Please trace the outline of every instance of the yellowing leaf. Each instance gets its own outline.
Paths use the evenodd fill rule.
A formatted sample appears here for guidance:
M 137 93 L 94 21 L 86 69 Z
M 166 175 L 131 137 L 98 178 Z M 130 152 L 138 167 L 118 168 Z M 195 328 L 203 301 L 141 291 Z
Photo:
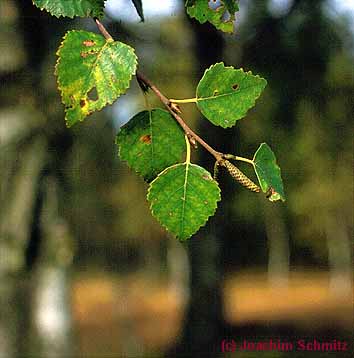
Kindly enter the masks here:
M 185 5 L 187 9 L 187 12 L 190 17 L 195 18 L 202 24 L 208 21 L 212 24 L 218 29 L 225 32 L 233 32 L 234 27 L 233 23 L 235 19 L 235 14 L 238 10 L 238 6 L 236 0 L 221 0 L 217 2 L 216 1 L 202 0 L 187 0 Z
M 107 41 L 103 36 L 84 31 L 69 31 L 65 36 L 63 41 L 57 53 L 58 59 L 55 71 L 58 79 L 58 87 L 61 92 L 63 102 L 65 106 L 67 126 L 69 127 L 76 123 L 95 111 L 100 110 L 108 104 L 112 104 L 115 100 L 129 88 L 130 82 L 132 77 L 135 73 L 137 64 L 137 59 L 133 48 L 120 42 L 114 41 Z

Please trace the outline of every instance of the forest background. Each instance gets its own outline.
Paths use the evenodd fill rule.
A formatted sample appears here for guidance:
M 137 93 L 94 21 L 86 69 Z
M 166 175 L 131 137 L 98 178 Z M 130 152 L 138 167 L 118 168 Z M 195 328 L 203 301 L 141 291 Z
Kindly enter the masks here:
M 205 69 L 218 61 L 252 71 L 267 79 L 268 86 L 246 118 L 231 129 L 219 129 L 202 119 L 192 105 L 183 107 L 184 118 L 212 145 L 222 151 L 252 156 L 260 143 L 266 140 L 275 152 L 282 171 L 287 200 L 284 204 L 271 204 L 247 191 L 224 174 L 220 178 L 223 199 L 216 214 L 202 230 L 185 244 L 181 244 L 167 234 L 150 215 L 143 182 L 118 157 L 114 140 L 120 126 L 146 105 L 139 86 L 133 82 L 130 91 L 112 106 L 91 116 L 83 123 L 67 130 L 54 74 L 55 52 L 66 30 L 74 28 L 96 31 L 94 23 L 87 19 L 56 19 L 34 7 L 30 1 L 2 0 L 0 4 L 0 201 L 0 357 L 49 356 L 108 356 L 137 357 L 221 356 L 221 342 L 229 336 L 236 340 L 278 338 L 291 341 L 301 337 L 326 341 L 350 339 L 353 327 L 353 277 L 352 258 L 353 216 L 353 164 L 354 52 L 353 9 L 340 10 L 336 1 L 241 1 L 233 35 L 222 34 L 208 24 L 202 25 L 186 17 L 182 1 L 168 1 L 160 8 L 145 2 L 145 22 L 141 23 L 131 2 L 107 1 L 106 24 L 113 37 L 133 46 L 140 60 L 139 66 L 171 98 L 194 98 L 194 90 Z M 194 159 L 212 171 L 212 159 L 201 148 L 193 153 Z M 280 358 L 288 353 L 268 352 L 263 356 Z M 237 357 L 253 357 L 260 353 L 238 352 Z

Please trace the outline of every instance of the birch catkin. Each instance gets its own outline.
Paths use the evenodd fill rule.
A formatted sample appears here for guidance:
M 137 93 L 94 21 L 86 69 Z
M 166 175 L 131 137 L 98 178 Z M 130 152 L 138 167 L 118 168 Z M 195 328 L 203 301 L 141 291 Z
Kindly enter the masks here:
M 260 192 L 260 187 L 257 185 L 250 179 L 244 174 L 234 165 L 230 162 L 226 160 L 225 160 L 220 163 L 220 164 L 224 166 L 228 171 L 233 178 L 243 186 L 250 190 L 254 192 Z

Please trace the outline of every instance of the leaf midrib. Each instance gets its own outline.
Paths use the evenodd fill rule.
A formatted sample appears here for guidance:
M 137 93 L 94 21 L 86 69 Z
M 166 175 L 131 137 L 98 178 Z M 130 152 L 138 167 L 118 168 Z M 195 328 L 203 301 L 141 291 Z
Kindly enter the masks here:
M 86 86 L 88 81 L 90 81 L 92 76 L 93 76 L 94 78 L 93 73 L 95 70 L 98 62 L 106 46 L 108 46 L 110 42 L 106 40 L 105 39 L 105 44 L 103 45 L 101 49 L 97 55 L 97 57 L 91 69 L 89 69 L 89 73 L 86 79 L 85 83 L 85 88 L 88 88 L 85 94 L 86 98 L 88 94 L 88 92 L 92 89 L 87 87 L 89 87 L 90 86 Z M 94 79 L 94 83 L 96 87 L 96 83 Z
M 152 122 L 152 111 L 149 111 L 149 117 L 150 131 L 151 149 L 151 172 L 155 171 L 154 170 L 154 144 Z
M 214 96 L 204 97 L 197 97 L 197 102 L 201 102 L 207 100 L 219 99 L 221 97 L 237 95 L 241 92 L 254 87 L 256 86 L 247 86 L 249 87 L 241 88 L 233 92 L 226 93 Z
M 185 171 L 185 175 L 183 187 L 183 196 L 182 200 L 183 202 L 182 206 L 181 219 L 181 223 L 180 232 L 182 237 L 184 230 L 184 225 L 185 209 L 187 186 L 189 169 L 190 163 L 186 162 L 188 163 L 185 163 L 186 167 Z

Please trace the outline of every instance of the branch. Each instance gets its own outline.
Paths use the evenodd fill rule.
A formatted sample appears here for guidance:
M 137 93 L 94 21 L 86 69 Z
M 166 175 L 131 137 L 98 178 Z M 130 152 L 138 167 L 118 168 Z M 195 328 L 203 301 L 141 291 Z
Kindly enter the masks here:
M 193 142 L 197 142 L 213 155 L 218 162 L 223 160 L 223 153 L 219 152 L 214 149 L 193 131 L 178 114 L 178 107 L 171 102 L 144 74 L 137 70 L 136 76 L 140 84 L 144 84 L 148 88 L 150 88 L 164 105 L 170 113 L 180 125 L 186 134 L 191 140 Z M 112 41 L 113 39 L 104 26 L 96 17 L 94 20 L 98 28 L 101 33 L 108 41 Z
M 113 41 L 113 39 L 112 37 L 101 22 L 100 22 L 98 18 L 94 18 L 94 20 L 98 28 L 101 33 L 105 38 L 108 41 Z
M 219 163 L 223 158 L 223 153 L 219 152 L 214 149 L 207 143 L 188 126 L 181 117 L 178 113 L 176 113 L 177 110 L 166 96 L 162 94 L 158 88 L 148 79 L 141 72 L 137 71 L 136 75 L 138 79 L 151 89 L 160 100 L 165 106 L 170 113 L 176 120 L 182 128 L 188 137 L 197 142 L 202 146 L 210 153 L 211 153 Z
M 193 144 L 197 142 L 206 149 L 209 153 L 213 155 L 216 160 L 214 171 L 214 176 L 217 176 L 217 169 L 218 165 L 224 166 L 234 178 L 244 186 L 250 190 L 257 193 L 262 190 L 254 183 L 236 167 L 227 160 L 225 159 L 233 159 L 240 160 L 254 164 L 251 160 L 241 157 L 234 156 L 230 154 L 226 154 L 219 152 L 214 149 L 200 137 L 187 125 L 179 114 L 180 112 L 177 104 L 178 102 L 183 103 L 195 101 L 195 99 L 178 101 L 168 99 L 145 75 L 139 71 L 136 71 L 136 75 L 139 85 L 145 93 L 150 88 L 164 105 L 170 113 L 180 125 L 188 138 L 187 148 L 187 161 L 190 161 L 190 150 L 189 141 Z M 97 18 L 93 18 L 99 30 L 106 39 L 108 41 L 113 41 L 113 39 L 104 26 Z

